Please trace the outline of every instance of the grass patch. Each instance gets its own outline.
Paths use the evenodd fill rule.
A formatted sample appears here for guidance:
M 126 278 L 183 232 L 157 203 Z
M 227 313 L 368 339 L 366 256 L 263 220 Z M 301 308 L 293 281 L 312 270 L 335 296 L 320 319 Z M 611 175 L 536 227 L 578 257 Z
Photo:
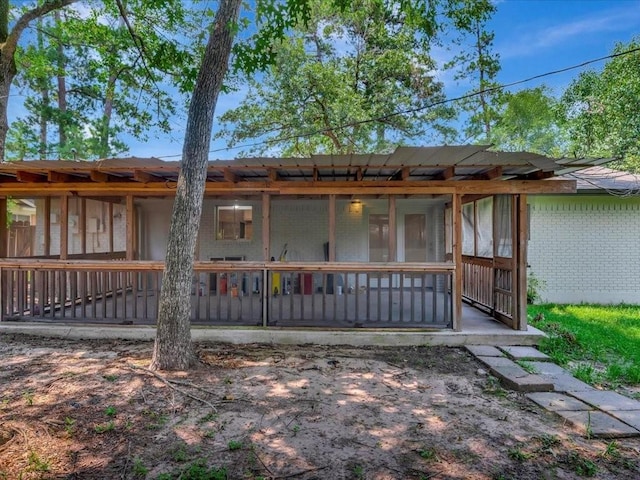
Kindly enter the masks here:
M 640 307 L 631 305 L 567 305 L 548 304 L 529 306 L 528 311 L 531 324 L 550 336 L 542 341 L 540 349 L 547 354 L 557 363 L 564 366 L 573 366 L 573 373 L 579 378 L 592 384 L 600 383 L 636 385 L 640 384 Z

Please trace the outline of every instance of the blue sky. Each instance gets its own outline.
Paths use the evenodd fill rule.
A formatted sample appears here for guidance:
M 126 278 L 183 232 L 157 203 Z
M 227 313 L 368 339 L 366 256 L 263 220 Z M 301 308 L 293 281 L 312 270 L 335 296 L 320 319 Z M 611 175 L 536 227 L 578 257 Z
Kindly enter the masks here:
M 640 37 L 640 0 L 496 0 L 497 10 L 489 26 L 495 32 L 494 49 L 500 55 L 502 68 L 498 76 L 498 83 L 505 84 L 575 65 L 610 54 L 615 45 L 620 42 L 627 43 L 635 37 Z M 147 142 L 130 141 L 130 155 L 143 157 L 155 156 L 170 160 L 178 160 L 181 152 L 186 119 L 175 119 L 173 134 L 158 139 L 152 138 Z M 551 76 L 514 87 L 513 91 L 545 84 L 556 94 L 560 94 L 563 90 L 580 71 L 587 69 L 600 70 L 605 62 L 598 62 L 583 68 Z M 217 115 L 237 105 L 242 98 L 242 92 L 231 95 L 220 95 L 216 111 Z M 441 75 L 448 96 L 453 97 L 467 92 L 469 88 L 463 85 L 455 85 L 451 73 Z M 226 147 L 225 141 L 218 140 L 211 144 L 211 159 L 233 159 L 239 150 L 214 151 Z M 14 86 L 13 94 L 18 93 Z
M 494 47 L 501 59 L 502 69 L 498 77 L 499 83 L 506 84 L 533 76 L 575 65 L 610 54 L 617 42 L 627 43 L 635 37 L 640 37 L 640 0 L 505 0 L 496 2 L 497 10 L 490 25 L 495 33 Z M 515 90 L 537 86 L 544 82 L 555 93 L 559 95 L 577 74 L 585 69 L 600 70 L 605 62 L 598 62 L 583 68 L 551 76 L 514 87 Z M 457 85 L 446 74 L 443 78 L 449 97 L 464 93 L 467 89 L 463 86 Z M 239 101 L 237 96 L 220 96 L 217 114 Z M 229 159 L 235 157 L 237 150 L 212 152 L 211 158 Z M 132 154 L 143 155 L 152 153 L 146 144 L 131 149 Z M 177 155 L 181 150 L 181 141 L 167 146 Z M 212 144 L 212 150 L 226 147 L 222 140 Z M 161 150 L 157 155 L 166 155 L 167 150 Z

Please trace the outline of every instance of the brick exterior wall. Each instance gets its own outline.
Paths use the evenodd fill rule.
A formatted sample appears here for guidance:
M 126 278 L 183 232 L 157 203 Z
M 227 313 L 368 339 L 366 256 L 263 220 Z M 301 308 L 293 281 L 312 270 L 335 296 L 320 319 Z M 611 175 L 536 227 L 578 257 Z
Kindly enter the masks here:
M 528 201 L 530 210 L 530 238 L 528 248 L 529 271 L 547 284 L 542 292 L 542 301 L 561 303 L 627 303 L 640 304 L 640 197 L 623 198 L 610 195 L 572 195 L 568 196 L 530 196 Z

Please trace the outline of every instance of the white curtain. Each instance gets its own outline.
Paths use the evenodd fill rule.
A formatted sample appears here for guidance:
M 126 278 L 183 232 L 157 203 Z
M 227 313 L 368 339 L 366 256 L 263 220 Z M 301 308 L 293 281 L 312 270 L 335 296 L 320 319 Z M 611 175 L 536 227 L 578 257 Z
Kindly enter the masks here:
M 497 240 L 497 256 L 511 258 L 512 256 L 512 197 L 509 195 L 495 195 L 496 207 L 496 232 L 498 237 Z

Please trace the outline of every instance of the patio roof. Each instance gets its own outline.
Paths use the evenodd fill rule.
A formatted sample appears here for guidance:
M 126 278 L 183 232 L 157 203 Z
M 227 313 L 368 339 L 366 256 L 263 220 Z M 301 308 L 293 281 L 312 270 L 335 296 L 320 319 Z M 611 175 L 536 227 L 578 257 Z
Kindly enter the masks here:
M 353 187 L 355 182 L 371 187 L 400 186 L 400 182 L 411 182 L 403 185 L 440 186 L 452 186 L 450 182 L 498 180 L 542 180 L 591 166 L 606 163 L 609 159 L 554 159 L 537 154 L 521 152 L 497 152 L 489 150 L 490 146 L 465 145 L 461 146 L 415 147 L 399 147 L 392 154 L 315 155 L 308 158 L 244 158 L 232 160 L 215 160 L 209 162 L 207 176 L 208 188 L 218 189 L 234 184 L 236 191 L 271 191 L 277 193 L 276 184 L 293 186 L 290 181 L 309 189 L 341 183 Z M 163 190 L 149 187 L 167 186 L 163 189 L 175 188 L 181 163 L 177 161 L 168 162 L 155 158 L 138 158 L 133 157 L 92 161 L 28 161 L 0 163 L 0 194 L 12 191 L 22 192 L 24 184 L 32 184 L 31 189 L 61 190 L 66 187 L 75 190 L 96 190 L 91 184 L 121 185 L 123 193 L 133 191 L 137 185 L 148 194 L 157 194 Z M 548 186 L 547 190 L 561 189 L 559 183 L 554 187 Z

